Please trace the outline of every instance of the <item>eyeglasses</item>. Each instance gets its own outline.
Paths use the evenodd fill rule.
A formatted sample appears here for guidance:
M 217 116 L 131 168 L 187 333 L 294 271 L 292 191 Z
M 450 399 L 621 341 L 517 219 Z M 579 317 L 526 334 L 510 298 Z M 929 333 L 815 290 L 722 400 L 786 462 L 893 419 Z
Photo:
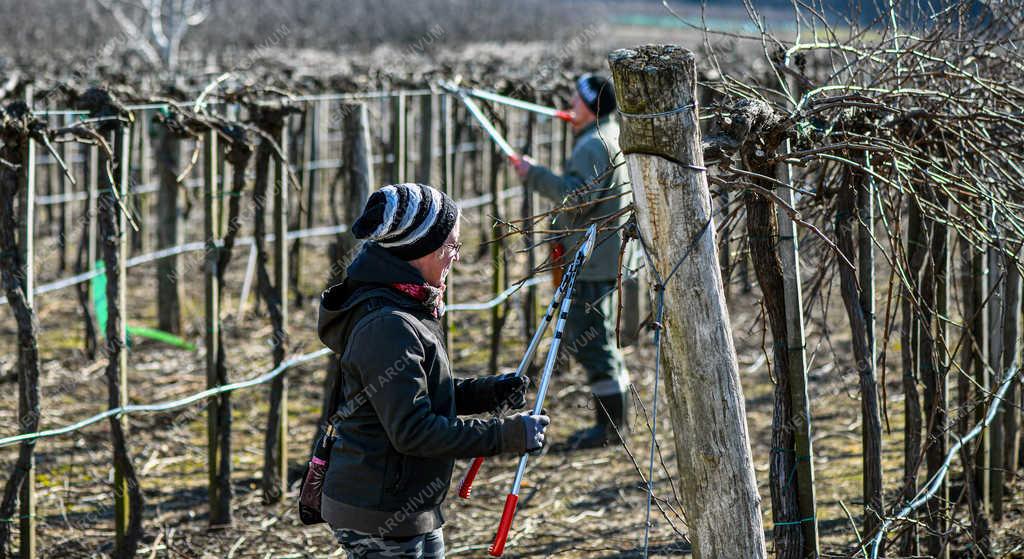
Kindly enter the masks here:
M 454 243 L 445 243 L 443 246 L 450 248 L 454 256 L 458 256 L 463 245 L 463 242 L 458 242 Z

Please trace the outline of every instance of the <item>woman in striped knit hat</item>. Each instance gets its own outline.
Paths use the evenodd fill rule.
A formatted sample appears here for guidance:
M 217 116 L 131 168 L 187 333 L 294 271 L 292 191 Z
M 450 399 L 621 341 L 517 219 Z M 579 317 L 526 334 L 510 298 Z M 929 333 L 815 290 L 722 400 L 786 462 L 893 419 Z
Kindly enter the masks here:
M 542 447 L 548 417 L 527 412 L 505 415 L 525 405 L 526 378 L 507 375 L 468 379 L 454 379 L 441 324 L 445 280 L 459 254 L 459 209 L 451 198 L 431 186 L 416 184 L 387 185 L 371 195 L 361 216 L 350 228 L 355 237 L 365 241 L 347 271 L 346 280 L 327 289 L 322 296 L 318 327 L 320 339 L 340 356 L 340 397 L 331 421 L 339 437 L 332 450 L 322 498 L 322 513 L 350 557 L 444 557 L 442 503 L 451 483 L 454 459 L 505 453 L 518 455 Z M 464 419 L 457 416 L 492 412 L 504 416 L 492 419 Z

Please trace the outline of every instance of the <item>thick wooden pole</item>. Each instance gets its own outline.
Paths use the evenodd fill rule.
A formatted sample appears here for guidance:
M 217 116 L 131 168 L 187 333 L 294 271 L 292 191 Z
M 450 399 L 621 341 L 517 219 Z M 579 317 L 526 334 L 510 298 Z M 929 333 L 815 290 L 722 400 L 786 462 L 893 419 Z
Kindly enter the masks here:
M 751 455 L 745 407 L 717 255 L 709 190 L 705 176 L 696 108 L 690 109 L 696 98 L 695 58 L 691 52 L 674 45 L 620 49 L 608 55 L 621 112 L 638 116 L 623 118 L 620 143 L 629 167 L 640 232 L 658 277 L 654 290 L 664 289 L 664 365 L 678 460 L 684 510 L 689 526 L 694 558 L 703 559 L 726 557 L 763 558 L 766 554 L 759 497 Z

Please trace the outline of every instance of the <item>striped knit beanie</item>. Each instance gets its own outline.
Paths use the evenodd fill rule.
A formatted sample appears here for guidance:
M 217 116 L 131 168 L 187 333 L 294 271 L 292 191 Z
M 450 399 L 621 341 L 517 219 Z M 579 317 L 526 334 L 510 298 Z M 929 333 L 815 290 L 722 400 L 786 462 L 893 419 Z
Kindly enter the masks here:
M 458 215 L 457 205 L 450 197 L 433 187 L 421 184 L 405 183 L 383 187 L 371 194 L 361 216 L 353 224 L 351 230 L 355 238 L 373 241 L 397 257 L 407 261 L 411 261 L 434 252 L 444 244 L 455 225 Z

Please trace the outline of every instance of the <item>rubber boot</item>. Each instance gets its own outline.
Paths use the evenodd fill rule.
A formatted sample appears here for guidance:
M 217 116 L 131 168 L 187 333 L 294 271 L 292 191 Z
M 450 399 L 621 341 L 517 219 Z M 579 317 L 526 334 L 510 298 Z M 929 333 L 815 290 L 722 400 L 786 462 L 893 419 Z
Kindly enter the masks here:
M 571 448 L 594 448 L 606 445 L 610 442 L 617 442 L 616 434 L 616 426 L 619 433 L 624 435 L 629 432 L 626 409 L 627 403 L 627 395 L 623 393 L 604 396 L 595 397 L 595 426 L 578 431 L 571 436 L 568 443 Z

